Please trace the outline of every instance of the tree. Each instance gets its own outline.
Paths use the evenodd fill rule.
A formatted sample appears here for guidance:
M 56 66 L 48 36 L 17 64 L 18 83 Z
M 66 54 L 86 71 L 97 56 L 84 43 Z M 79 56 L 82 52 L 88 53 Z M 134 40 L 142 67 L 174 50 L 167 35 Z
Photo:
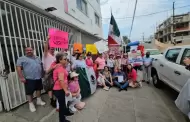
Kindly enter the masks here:
M 129 38 L 127 37 L 129 36 L 123 36 L 123 40 L 125 44 L 127 44 L 131 42 Z

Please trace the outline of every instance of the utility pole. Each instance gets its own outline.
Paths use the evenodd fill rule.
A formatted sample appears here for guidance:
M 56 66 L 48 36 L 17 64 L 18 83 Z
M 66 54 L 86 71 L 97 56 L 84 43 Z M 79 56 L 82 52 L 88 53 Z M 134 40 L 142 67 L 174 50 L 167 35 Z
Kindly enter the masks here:
M 174 34 L 175 30 L 175 2 L 173 2 L 173 36 L 172 34 L 173 39 L 172 37 L 173 41 L 173 42 L 175 46 L 175 37 L 174 39 L 175 35 L 175 32 Z
M 144 32 L 142 36 L 142 40 L 144 43 Z

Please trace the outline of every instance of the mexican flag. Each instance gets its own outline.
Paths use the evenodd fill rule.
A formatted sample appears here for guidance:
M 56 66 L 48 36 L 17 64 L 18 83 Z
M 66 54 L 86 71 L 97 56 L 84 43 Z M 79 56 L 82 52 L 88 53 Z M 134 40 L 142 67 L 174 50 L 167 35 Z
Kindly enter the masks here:
M 121 45 L 122 41 L 120 36 L 120 32 L 114 17 L 111 13 L 110 27 L 109 28 L 108 41 L 108 45 Z

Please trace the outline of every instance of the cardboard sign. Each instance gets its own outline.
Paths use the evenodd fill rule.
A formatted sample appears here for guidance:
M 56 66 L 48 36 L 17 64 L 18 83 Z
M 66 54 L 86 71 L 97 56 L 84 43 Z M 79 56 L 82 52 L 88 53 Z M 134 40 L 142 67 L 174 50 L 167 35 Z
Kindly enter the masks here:
M 101 41 L 96 42 L 93 44 L 95 44 L 97 49 L 99 53 L 101 53 L 105 52 L 109 50 L 107 44 L 107 42 L 101 40 Z
M 129 59 L 129 63 L 133 65 L 134 66 L 138 66 L 143 65 L 143 59 L 142 59 L 140 51 L 139 50 L 137 51 L 128 53 L 129 58 L 128 56 Z
M 78 49 L 79 53 L 81 53 L 83 52 L 83 48 L 82 44 L 78 43 L 74 43 L 73 46 L 73 52 L 77 51 Z
M 87 53 L 90 52 L 93 54 L 97 54 L 97 50 L 95 44 L 86 44 L 86 51 Z
M 50 47 L 57 48 L 61 48 L 68 49 L 68 33 L 54 28 L 50 28 L 49 30 L 49 34 L 50 38 L 49 43 Z

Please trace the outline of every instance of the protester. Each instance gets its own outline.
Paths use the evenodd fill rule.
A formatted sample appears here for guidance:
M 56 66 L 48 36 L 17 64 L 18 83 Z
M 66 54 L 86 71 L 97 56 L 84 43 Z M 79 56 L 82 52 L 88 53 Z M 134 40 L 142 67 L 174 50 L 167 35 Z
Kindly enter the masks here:
M 127 74 L 129 85 L 130 87 L 134 88 L 138 87 L 142 87 L 142 83 L 140 81 L 138 84 L 137 79 L 137 72 L 130 63 L 129 65 L 128 63 L 127 68 Z
M 115 84 L 119 89 L 119 91 L 126 90 L 127 90 L 127 88 L 129 84 L 127 81 L 127 78 L 124 72 L 123 73 L 120 67 L 115 67 L 113 77 L 114 86 Z M 122 81 L 118 81 L 121 79 L 119 77 L 123 78 L 122 79 Z
M 148 84 L 149 84 L 151 77 L 151 72 L 152 60 L 153 60 L 150 56 L 150 52 L 146 52 L 146 55 L 143 59 L 143 82 L 146 81 L 147 83 Z
M 105 78 L 105 81 L 106 87 L 107 85 L 110 89 L 113 85 L 113 84 L 111 72 L 110 72 L 108 67 L 106 66 L 105 65 L 103 74 Z
M 77 57 L 73 65 L 73 69 L 75 69 L 79 67 L 82 68 L 86 68 L 87 66 L 85 61 L 83 57 L 83 54 L 78 53 L 77 56 Z
M 103 56 L 102 57 L 102 53 L 99 53 L 98 57 L 95 61 L 95 63 L 99 66 L 96 68 L 100 71 L 103 71 L 106 64 L 106 62 Z
M 31 112 L 35 112 L 36 110 L 36 109 L 32 101 L 33 101 L 33 94 L 36 90 L 37 101 L 37 105 L 45 105 L 45 102 L 43 101 L 42 100 L 40 96 L 41 96 L 41 91 L 43 88 L 42 84 L 43 66 L 42 62 L 39 57 L 35 56 L 34 53 L 33 49 L 30 47 L 26 47 L 25 50 L 25 54 L 27 55 L 18 58 L 17 63 L 17 70 L 20 80 L 20 81 L 24 83 L 27 97 L 29 104 L 29 108 Z
M 58 53 L 56 56 L 56 61 L 57 67 L 54 69 L 53 74 L 54 83 L 53 92 L 57 99 L 58 99 L 59 105 L 59 121 L 62 122 L 71 122 L 68 120 L 66 120 L 65 116 L 69 116 L 74 114 L 70 112 L 66 105 L 66 101 L 65 96 L 69 96 L 70 94 L 69 90 L 68 89 L 68 73 L 66 69 L 65 69 L 67 62 L 67 57 L 63 54 L 65 53 Z M 56 64 L 51 64 L 54 65 Z
M 45 72 L 48 72 L 46 71 L 50 68 L 51 64 L 55 61 L 55 53 L 54 55 L 55 50 L 54 48 L 50 48 L 49 45 L 49 41 L 50 37 L 49 36 L 46 42 L 45 41 L 44 50 L 44 55 L 42 59 L 43 64 Z M 46 86 L 48 87 L 45 89 L 48 93 L 50 100 L 50 102 L 51 106 L 55 108 L 56 106 L 56 100 L 54 100 L 52 91 L 53 85 L 52 78 L 50 78 L 48 79 L 46 80 L 48 81 L 44 81 L 48 84 Z
M 86 65 L 89 67 L 93 67 L 94 66 L 92 58 L 92 56 L 91 52 L 88 52 L 87 55 L 87 57 L 85 61 L 86 61 Z
M 108 59 L 107 60 L 107 65 L 111 73 L 112 75 L 114 71 L 114 63 L 113 54 L 110 54 Z
M 106 79 L 104 75 L 103 76 L 103 71 L 99 71 L 98 74 L 97 83 L 98 81 L 98 86 L 102 86 L 105 91 L 108 91 L 109 89 L 110 88 L 106 86 Z
M 81 92 L 78 80 L 78 75 L 80 75 L 75 72 L 71 72 L 73 73 L 70 73 L 68 85 L 68 87 L 71 93 L 71 100 L 69 100 L 70 104 L 69 107 L 72 112 L 77 112 L 75 111 L 80 110 L 84 108 L 85 104 L 84 102 L 81 102 L 81 97 L 80 90 Z
M 115 67 L 120 68 L 121 68 L 121 55 L 117 55 L 115 61 L 115 65 L 114 63 Z
M 128 60 L 128 54 L 126 53 L 124 53 L 122 58 L 121 61 L 121 66 L 123 71 L 125 72 L 127 68 Z

